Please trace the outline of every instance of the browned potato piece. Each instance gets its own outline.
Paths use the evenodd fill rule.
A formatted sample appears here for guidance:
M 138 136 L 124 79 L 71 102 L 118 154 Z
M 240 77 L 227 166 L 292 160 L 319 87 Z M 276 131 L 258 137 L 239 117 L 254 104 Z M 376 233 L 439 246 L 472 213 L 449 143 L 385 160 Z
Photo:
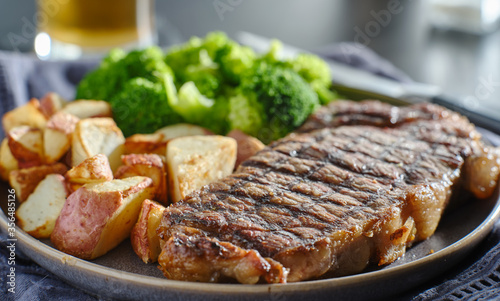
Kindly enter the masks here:
M 166 169 L 160 156 L 155 154 L 131 154 L 122 156 L 123 165 L 119 168 L 115 174 L 115 178 L 124 178 L 134 176 L 145 176 L 150 178 L 153 180 L 153 184 L 155 191 L 155 200 L 164 204 L 168 204 Z
M 126 138 L 124 145 L 124 154 L 152 154 L 165 155 L 167 142 L 164 138 L 164 135 L 160 133 L 155 133 L 151 134 L 135 134 Z
M 168 141 L 175 138 L 188 136 L 209 135 L 214 134 L 207 129 L 196 125 L 183 123 L 171 125 L 159 129 L 154 133 L 159 133 L 163 135 L 164 141 Z
M 15 127 L 21 126 L 25 125 L 30 127 L 42 129 L 44 128 L 47 121 L 47 119 L 44 114 L 40 110 L 40 103 L 38 99 L 33 98 L 29 102 L 24 105 L 18 107 L 4 114 L 2 118 L 2 123 L 5 134 Z
M 66 104 L 66 105 L 61 111 L 71 114 L 81 119 L 93 117 L 112 117 L 112 112 L 110 104 L 108 102 L 100 100 L 76 100 Z
M 15 189 L 16 195 L 19 202 L 24 202 L 28 197 L 45 177 L 50 174 L 59 174 L 63 175 L 67 170 L 66 166 L 61 163 L 57 163 L 52 165 L 47 165 L 35 166 L 30 168 L 15 170 L 10 172 L 9 181 L 11 187 Z
M 7 133 L 8 143 L 11 153 L 17 160 L 20 168 L 26 168 L 44 164 L 43 137 L 43 131 L 40 129 L 27 126 L 19 126 L 14 128 L 13 128 Z
M 159 238 L 156 232 L 161 220 L 165 207 L 154 201 L 147 199 L 143 201 L 141 208 L 141 212 L 138 220 L 131 232 L 130 240 L 135 253 L 146 263 L 151 263 L 156 262 L 161 251 Z
M 123 152 L 123 144 L 125 140 L 123 134 L 112 118 L 87 118 L 79 121 L 76 126 L 72 136 L 71 158 L 72 162 L 71 166 L 76 166 L 86 159 L 98 154 L 103 154 L 107 156 L 113 171 L 115 171 L 121 164 L 121 156 Z
M 136 134 L 131 136 L 126 139 L 124 153 L 129 154 L 152 153 L 161 155 L 165 155 L 167 143 L 172 139 L 180 137 L 199 135 L 210 135 L 213 133 L 202 127 L 195 125 L 182 123 L 167 126 L 159 129 L 154 133 L 150 134 Z
M 58 161 L 67 153 L 71 146 L 71 142 L 72 134 L 79 119 L 73 115 L 63 112 L 58 112 L 51 117 L 47 123 L 43 133 L 43 141 L 45 161 L 47 163 L 53 163 Z
M 146 177 L 132 177 L 124 179 L 117 179 L 107 182 L 87 184 L 83 186 L 68 197 L 60 213 L 51 236 L 51 240 L 57 249 L 68 254 L 84 259 L 94 259 L 106 253 L 130 236 L 131 231 L 138 218 L 142 202 L 153 196 L 152 180 Z
M 9 174 L 10 172 L 19 168 L 19 165 L 17 160 L 12 154 L 9 147 L 7 138 L 4 138 L 0 146 L 0 175 L 2 180 L 7 181 L 9 180 Z
M 176 138 L 170 141 L 167 146 L 167 166 L 168 188 L 171 201 L 176 202 L 182 199 L 194 190 L 232 173 L 236 158 L 236 151 L 237 145 L 235 139 L 228 137 L 213 135 L 208 136 L 192 136 Z
M 237 143 L 237 157 L 235 167 L 236 168 L 244 161 L 265 147 L 265 146 L 261 141 L 256 138 L 246 134 L 239 130 L 232 130 L 226 135 L 235 139 Z
M 49 174 L 39 183 L 33 193 L 29 195 L 26 201 L 21 204 L 16 212 L 19 226 L 30 235 L 37 238 L 49 238 L 51 234 L 58 216 L 65 202 L 67 196 L 67 192 L 64 177 L 58 174 Z
M 56 93 L 52 92 L 48 92 L 41 100 L 40 98 L 40 110 L 44 115 L 47 119 L 59 111 L 64 107 L 67 102 L 66 100 Z
M 86 159 L 78 165 L 68 170 L 65 176 L 70 191 L 72 192 L 79 188 L 85 184 L 90 183 L 98 183 L 107 181 L 111 181 L 113 178 L 113 174 L 110 167 L 108 159 L 105 155 L 101 154 L 96 155 Z

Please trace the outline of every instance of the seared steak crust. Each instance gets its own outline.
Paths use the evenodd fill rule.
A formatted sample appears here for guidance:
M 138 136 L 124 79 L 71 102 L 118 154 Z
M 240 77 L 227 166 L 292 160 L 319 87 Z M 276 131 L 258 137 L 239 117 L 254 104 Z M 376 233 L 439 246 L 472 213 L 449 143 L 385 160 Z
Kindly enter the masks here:
M 341 275 L 362 271 L 370 261 L 380 264 L 391 263 L 403 254 L 412 242 L 425 239 L 434 233 L 444 208 L 449 201 L 454 185 L 464 180 L 461 173 L 467 158 L 487 157 L 487 151 L 479 141 L 480 136 L 466 119 L 441 107 L 429 104 L 400 108 L 373 101 L 358 103 L 346 101 L 336 103 L 323 108 L 313 115 L 299 131 L 273 143 L 243 163 L 233 175 L 206 186 L 166 209 L 158 233 L 162 239 L 163 251 L 159 259 L 160 267 L 168 278 L 201 281 L 218 281 L 225 277 L 236 278 L 239 282 L 254 283 L 261 279 L 270 282 L 298 281 L 328 275 Z M 492 159 L 498 165 L 497 156 Z

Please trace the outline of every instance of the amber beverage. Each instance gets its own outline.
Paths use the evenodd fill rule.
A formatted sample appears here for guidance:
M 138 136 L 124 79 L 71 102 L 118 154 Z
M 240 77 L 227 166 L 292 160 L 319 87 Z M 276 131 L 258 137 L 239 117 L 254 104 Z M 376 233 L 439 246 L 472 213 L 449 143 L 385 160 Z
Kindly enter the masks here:
M 124 47 L 145 46 L 152 43 L 154 38 L 153 0 L 37 0 L 39 13 L 44 14 L 47 18 L 39 18 L 38 31 L 49 36 L 53 47 L 70 45 L 80 47 L 82 52 L 105 51 L 115 47 Z

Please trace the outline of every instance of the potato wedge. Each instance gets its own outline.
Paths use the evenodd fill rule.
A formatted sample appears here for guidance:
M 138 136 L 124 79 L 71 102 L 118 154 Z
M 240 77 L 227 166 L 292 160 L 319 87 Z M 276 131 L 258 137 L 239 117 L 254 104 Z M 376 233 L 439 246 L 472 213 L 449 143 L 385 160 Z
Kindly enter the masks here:
M 24 169 L 15 170 L 10 172 L 9 179 L 9 183 L 11 187 L 15 189 L 16 196 L 19 202 L 24 202 L 35 189 L 38 185 L 47 175 L 52 174 L 59 174 L 63 175 L 66 173 L 67 169 L 65 165 L 61 163 L 56 163 L 51 165 L 46 165 L 36 166 Z
M 208 136 L 192 136 L 176 138 L 170 141 L 167 146 L 167 166 L 168 188 L 171 202 L 176 202 L 182 199 L 193 191 L 209 183 L 232 173 L 236 158 L 237 144 L 234 138 L 214 135 Z
M 175 138 L 188 136 L 209 135 L 213 134 L 212 132 L 205 128 L 196 125 L 183 123 L 171 125 L 159 129 L 154 132 L 163 135 L 163 140 L 168 141 Z
M 86 159 L 98 154 L 103 154 L 107 156 L 113 171 L 115 171 L 121 164 L 121 156 L 123 152 L 123 144 L 125 140 L 123 134 L 112 118 L 87 118 L 79 121 L 76 126 L 72 136 L 72 143 L 71 154 L 72 166 L 76 166 Z
M 71 114 L 81 119 L 89 118 L 94 117 L 112 117 L 112 112 L 110 104 L 108 102 L 100 100 L 74 100 L 76 101 L 68 102 L 66 105 L 61 111 Z
M 9 180 L 9 175 L 11 171 L 19 169 L 19 165 L 17 160 L 12 154 L 9 147 L 7 138 L 4 138 L 1 143 L 0 148 L 0 175 L 2 180 L 7 181 Z
M 135 134 L 130 136 L 126 138 L 124 145 L 124 154 L 152 154 L 165 155 L 166 151 L 166 146 L 167 142 L 164 138 L 164 135 L 160 133 L 154 133 L 150 134 Z
M 63 108 L 67 102 L 65 99 L 64 99 L 58 94 L 54 92 L 48 92 L 44 97 L 40 99 L 40 106 L 39 108 L 42 113 L 48 119 Z
M 141 205 L 144 200 L 153 197 L 152 180 L 146 177 L 132 177 L 124 179 L 117 179 L 105 182 L 85 185 L 70 195 L 67 199 L 60 213 L 51 236 L 51 240 L 56 248 L 68 254 L 84 259 L 94 259 L 108 252 L 128 237 L 139 216 Z
M 11 153 L 17 160 L 20 168 L 25 168 L 44 164 L 43 135 L 42 129 L 26 126 L 19 126 L 13 128 L 7 133 L 8 143 Z
M 16 213 L 17 220 L 20 227 L 29 234 L 36 238 L 49 238 L 54 228 L 55 223 L 66 200 L 67 192 L 64 177 L 59 174 L 49 174 L 39 183 L 33 192 L 19 207 Z
M 175 124 L 158 129 L 155 133 L 147 134 L 136 134 L 126 138 L 124 146 L 125 150 L 124 151 L 125 154 L 141 154 L 152 153 L 164 156 L 166 152 L 166 144 L 173 138 L 198 135 L 210 135 L 214 133 L 202 127 L 190 124 Z
M 146 263 L 151 263 L 156 262 L 161 251 L 159 238 L 156 232 L 161 220 L 165 207 L 154 201 L 147 199 L 143 201 L 140 214 L 137 222 L 133 228 L 131 234 L 130 239 L 132 247 L 136 254 Z
M 229 132 L 227 136 L 235 139 L 237 143 L 237 157 L 235 167 L 236 168 L 244 161 L 253 155 L 257 152 L 263 149 L 265 146 L 261 141 L 256 138 L 246 134 L 241 131 L 236 129 Z
M 40 103 L 38 99 L 33 98 L 29 102 L 10 111 L 6 113 L 2 116 L 2 123 L 5 134 L 15 127 L 21 126 L 25 125 L 30 127 L 42 129 L 44 128 L 47 121 L 47 119 L 44 114 L 40 110 Z
M 150 178 L 153 180 L 153 184 L 155 191 L 155 200 L 163 204 L 168 204 L 167 182 L 166 173 L 166 168 L 161 157 L 155 154 L 130 154 L 122 156 L 122 160 L 125 165 L 120 166 L 115 174 L 115 178 L 124 178 L 134 176 L 145 176 Z
M 113 174 L 107 157 L 103 154 L 98 154 L 86 159 L 66 172 L 65 177 L 68 184 L 69 190 L 72 192 L 79 188 L 85 184 L 92 183 L 99 183 L 107 181 L 111 181 L 113 178 Z
M 63 112 L 58 112 L 51 117 L 47 123 L 43 133 L 43 141 L 45 162 L 50 164 L 58 161 L 67 153 L 71 146 L 71 140 L 76 124 L 79 120 L 76 116 Z

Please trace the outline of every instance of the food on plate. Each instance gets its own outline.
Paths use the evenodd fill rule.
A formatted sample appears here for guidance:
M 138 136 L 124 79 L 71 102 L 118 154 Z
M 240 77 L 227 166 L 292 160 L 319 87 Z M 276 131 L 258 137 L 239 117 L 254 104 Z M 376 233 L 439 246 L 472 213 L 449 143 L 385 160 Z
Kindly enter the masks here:
M 153 82 L 147 79 L 141 78 L 133 78 L 124 84 L 122 90 L 111 98 L 110 102 L 113 109 L 113 115 L 118 125 L 127 137 L 135 133 L 150 133 L 159 128 L 171 124 L 175 124 L 183 121 L 181 117 L 169 106 L 166 89 L 165 85 L 159 82 Z
M 113 173 L 110 166 L 108 159 L 104 154 L 98 154 L 93 156 L 86 159 L 79 164 L 73 167 L 65 173 L 65 178 L 68 185 L 69 190 L 72 192 L 76 191 L 77 189 L 86 184 L 93 183 L 99 183 L 113 180 Z
M 149 134 L 164 126 L 183 122 L 196 124 L 208 129 L 216 134 L 224 135 L 236 127 L 248 134 L 266 135 L 256 137 L 267 141 L 279 137 L 298 127 L 317 104 L 326 103 L 336 98 L 336 94 L 331 91 L 331 76 L 327 64 L 317 56 L 310 54 L 304 54 L 289 60 L 281 59 L 279 42 L 275 42 L 269 53 L 257 54 L 251 48 L 240 45 L 220 32 L 211 32 L 204 38 L 194 37 L 184 44 L 173 47 L 164 52 L 159 47 L 152 47 L 127 53 L 117 49 L 110 52 L 97 68 L 86 75 L 77 87 L 76 99 L 95 99 L 109 102 L 116 122 L 126 137 L 136 134 Z M 265 102 L 244 99 L 244 94 L 254 88 L 267 97 Z M 239 104 L 240 97 L 244 102 L 253 101 L 258 105 L 258 113 L 245 107 L 244 111 L 235 116 L 241 106 L 249 105 L 247 103 Z M 238 121 L 239 117 L 253 121 L 257 117 L 261 122 L 243 126 Z M 265 130 L 265 126 L 270 124 L 279 131 L 272 134 Z M 285 105 L 288 98 L 292 98 L 292 105 Z M 267 114 L 263 117 L 254 116 L 259 113 Z M 303 103 L 294 99 L 304 97 Z
M 34 166 L 41 165 L 44 161 L 43 138 L 43 132 L 41 129 L 32 127 L 26 125 L 22 125 L 13 128 L 7 132 L 8 145 L 12 154 L 16 159 L 20 168 L 26 168 Z
M 9 146 L 8 143 L 8 139 L 4 138 L 1 143 L 0 146 L 0 175 L 2 180 L 7 181 L 9 180 L 9 175 L 11 171 L 16 170 L 20 167 L 19 166 L 17 159 L 13 156 Z
M 243 78 L 234 96 L 229 99 L 229 112 L 228 116 L 230 127 L 234 129 L 238 129 L 253 136 L 266 143 L 277 139 L 298 128 L 314 110 L 320 106 L 317 95 L 304 79 L 291 69 L 261 63 L 253 69 L 252 73 Z
M 233 130 L 227 134 L 227 136 L 235 139 L 237 143 L 237 156 L 235 164 L 235 169 L 244 161 L 265 147 L 265 146 L 261 141 L 256 138 L 246 134 L 239 130 Z
M 474 186 L 485 187 L 492 181 L 498 183 L 498 173 L 474 177 L 475 168 L 463 168 L 469 162 L 482 163 L 475 158 L 495 157 L 490 162 L 498 169 L 498 151 L 483 145 L 480 135 L 465 117 L 432 104 L 422 104 L 400 108 L 374 101 L 356 102 L 342 101 L 332 103 L 313 114 L 298 132 L 274 142 L 241 164 L 235 173 L 195 191 L 181 201 L 166 208 L 158 230 L 162 248 L 158 261 L 166 277 L 181 280 L 215 282 L 227 278 L 233 278 L 242 283 L 274 282 L 293 282 L 321 277 L 345 275 L 362 271 L 370 263 L 384 265 L 395 261 L 413 243 L 427 238 L 433 234 L 447 204 L 459 195 L 473 192 L 478 199 L 489 196 L 471 189 L 470 179 L 475 179 Z
M 158 227 L 165 207 L 154 201 L 147 199 L 142 202 L 140 214 L 138 220 L 133 229 L 130 236 L 131 245 L 136 254 L 146 263 L 151 263 L 156 262 L 161 251 L 159 239 L 158 235 L 156 234 L 156 230 Z
M 166 153 L 166 145 L 171 139 L 179 137 L 199 135 L 207 135 L 212 134 L 210 131 L 202 127 L 196 125 L 183 123 L 180 123 L 160 128 L 152 134 L 135 134 L 126 138 L 124 145 L 124 154 L 141 153 L 153 153 L 164 156 Z
M 11 187 L 15 189 L 15 193 L 18 201 L 23 203 L 35 189 L 38 185 L 47 175 L 52 174 L 58 174 L 63 175 L 67 172 L 67 167 L 61 163 L 55 163 L 55 164 L 35 166 L 29 168 L 17 169 L 10 172 L 9 177 L 9 183 Z
M 182 199 L 190 193 L 203 186 L 215 180 L 219 179 L 232 173 L 236 159 L 237 147 L 236 141 L 232 138 L 215 135 L 207 136 L 192 136 L 175 138 L 168 143 L 166 155 L 167 165 L 168 188 L 170 195 L 170 201 L 176 202 Z
M 63 176 L 59 174 L 49 174 L 37 185 L 35 189 L 23 203 L 19 207 L 16 212 L 16 216 L 20 227 L 29 234 L 36 238 L 49 238 L 53 230 L 57 218 L 65 202 L 68 193 Z
M 40 105 L 39 106 L 39 111 L 48 119 L 53 115 L 58 112 L 66 105 L 68 101 L 64 99 L 58 94 L 54 92 L 50 92 L 45 95 L 39 100 Z
M 166 168 L 161 157 L 156 154 L 130 154 L 122 156 L 123 165 L 119 167 L 115 174 L 115 178 L 120 179 L 135 176 L 143 176 L 148 177 L 153 180 L 154 194 L 154 200 L 164 204 L 168 204 L 167 178 L 166 177 Z
M 107 102 L 99 100 L 76 100 L 67 103 L 60 111 L 71 114 L 76 117 L 80 119 L 90 118 L 95 117 L 113 117 L 110 104 Z
M 115 171 L 121 163 L 121 156 L 123 153 L 123 144 L 125 141 L 123 134 L 112 118 L 106 117 L 102 118 L 89 118 L 80 120 L 76 125 L 75 129 L 72 136 L 71 157 L 72 166 L 76 166 L 86 159 L 98 154 L 103 154 L 107 156 L 112 170 Z
M 131 177 L 124 179 L 117 179 L 100 183 L 86 184 L 70 195 L 68 197 L 56 221 L 54 229 L 51 235 L 51 240 L 56 248 L 68 254 L 84 259 L 94 259 L 106 253 L 128 237 L 138 218 L 142 202 L 153 197 L 154 191 L 152 185 L 152 180 L 146 177 Z
M 25 104 L 14 109 L 6 113 L 2 117 L 2 124 L 5 134 L 15 127 L 22 126 L 27 126 L 35 128 L 42 129 L 45 125 L 47 121 L 47 117 L 44 115 L 40 109 L 40 101 L 37 99 L 32 99 Z
M 43 144 L 45 163 L 54 163 L 58 161 L 67 153 L 71 146 L 71 140 L 76 124 L 80 119 L 70 113 L 58 112 L 52 115 L 48 121 L 43 131 Z

